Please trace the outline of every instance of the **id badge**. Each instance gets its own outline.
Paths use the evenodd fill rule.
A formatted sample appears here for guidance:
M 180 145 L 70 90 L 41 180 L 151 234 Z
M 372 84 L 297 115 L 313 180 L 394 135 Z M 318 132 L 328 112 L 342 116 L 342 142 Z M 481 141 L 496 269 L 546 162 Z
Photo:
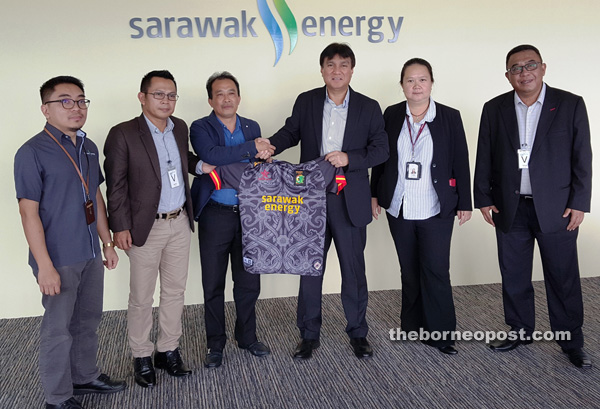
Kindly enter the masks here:
M 405 179 L 408 180 L 419 180 L 421 177 L 421 163 L 419 162 L 407 162 L 406 165 L 406 172 Z
M 528 169 L 528 165 L 530 157 L 531 151 L 529 150 L 522 149 L 518 149 L 519 167 L 519 169 Z
M 87 224 L 90 225 L 95 221 L 95 217 L 94 206 L 92 200 L 88 200 L 84 203 L 84 207 L 86 219 Z
M 168 170 L 168 175 L 170 183 L 171 188 L 175 188 L 179 186 L 180 184 L 178 177 L 176 168 L 171 166 Z

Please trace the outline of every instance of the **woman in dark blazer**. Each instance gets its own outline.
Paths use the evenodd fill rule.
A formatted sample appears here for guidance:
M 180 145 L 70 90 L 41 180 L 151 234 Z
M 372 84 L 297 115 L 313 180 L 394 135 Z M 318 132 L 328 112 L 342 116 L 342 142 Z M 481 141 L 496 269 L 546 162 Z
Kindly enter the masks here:
M 468 150 L 460 113 L 456 110 L 433 101 L 430 95 L 434 80 L 431 65 L 423 59 L 415 58 L 406 62 L 402 68 L 400 83 L 406 98 L 404 102 L 388 107 L 384 113 L 385 125 L 390 147 L 390 157 L 387 162 L 373 168 L 371 184 L 373 216 L 377 219 L 381 212 L 381 207 L 385 208 L 390 229 L 395 245 L 401 268 L 402 294 L 401 329 L 407 332 L 423 330 L 429 332 L 430 338 L 422 342 L 437 348 L 443 353 L 452 355 L 457 353 L 450 335 L 437 337 L 445 331 L 455 331 L 456 321 L 449 271 L 450 244 L 455 215 L 461 225 L 470 219 L 472 210 Z

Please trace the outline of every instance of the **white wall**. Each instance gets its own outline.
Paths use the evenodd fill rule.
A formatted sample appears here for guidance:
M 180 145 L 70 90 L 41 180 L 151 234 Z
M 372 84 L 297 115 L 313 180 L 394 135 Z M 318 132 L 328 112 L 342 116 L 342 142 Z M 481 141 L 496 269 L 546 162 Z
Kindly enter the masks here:
M 593 136 L 600 132 L 597 114 L 600 109 L 600 85 L 596 73 L 599 60 L 597 42 L 600 37 L 600 11 L 595 0 L 583 0 L 573 3 L 555 0 L 533 0 L 515 3 L 480 0 L 401 2 L 374 0 L 369 2 L 345 1 L 286 0 L 299 26 L 304 17 L 378 16 L 404 18 L 398 41 L 389 44 L 390 29 L 384 24 L 385 41 L 369 43 L 365 26 L 361 34 L 306 37 L 300 27 L 297 46 L 290 56 L 287 32 L 283 26 L 284 54 L 274 68 L 274 48 L 254 1 L 178 0 L 167 2 L 155 0 L 125 2 L 114 0 L 99 2 L 59 3 L 36 0 L 21 3 L 14 1 L 3 4 L 0 19 L 0 81 L 4 99 L 1 111 L 0 172 L 2 227 L 0 231 L 0 318 L 37 315 L 42 313 L 39 291 L 27 262 L 27 246 L 20 224 L 12 174 L 13 156 L 20 145 L 43 128 L 44 120 L 39 108 L 38 86 L 53 75 L 75 75 L 84 81 L 87 96 L 92 100 L 85 131 L 101 147 L 111 126 L 141 113 L 136 97 L 141 77 L 152 69 L 169 69 L 177 79 L 180 97 L 175 114 L 190 123 L 210 112 L 204 85 L 210 73 L 227 69 L 240 79 L 242 99 L 239 114 L 258 120 L 266 137 L 274 133 L 289 115 L 296 96 L 304 90 L 322 85 L 318 62 L 319 52 L 332 41 L 348 41 L 358 58 L 351 86 L 378 100 L 383 108 L 403 99 L 398 83 L 400 69 L 405 60 L 417 56 L 430 60 L 435 74 L 434 98 L 461 111 L 468 139 L 473 170 L 479 117 L 484 102 L 511 88 L 504 77 L 504 58 L 509 49 L 524 42 L 538 46 L 547 65 L 546 83 L 584 96 L 587 104 Z M 499 282 L 494 233 L 477 212 L 467 225 L 455 229 L 452 250 L 451 276 L 454 285 Z M 130 38 L 137 32 L 128 26 L 131 17 L 240 17 L 244 9 L 248 18 L 257 17 L 253 27 L 258 37 L 179 38 L 172 27 L 171 38 Z M 369 225 L 366 257 L 370 290 L 398 288 L 400 284 L 398 264 L 385 219 Z M 581 276 L 596 276 L 600 258 L 600 214 L 588 214 L 579 234 Z M 106 310 L 127 308 L 129 269 L 127 256 L 120 251 L 121 261 L 118 269 L 106 273 L 105 304 Z M 296 295 L 298 277 L 270 276 L 262 278 L 262 298 Z M 197 237 L 193 237 L 186 303 L 203 303 Z M 335 251 L 330 252 L 324 290 L 331 293 L 339 292 L 340 282 Z M 283 159 L 296 162 L 300 153 L 295 149 L 282 155 Z M 541 279 L 540 264 L 536 261 L 533 278 Z M 599 151 L 598 142 L 593 142 L 594 151 Z M 598 178 L 594 180 L 594 191 L 598 188 Z M 228 300 L 232 288 L 228 283 Z

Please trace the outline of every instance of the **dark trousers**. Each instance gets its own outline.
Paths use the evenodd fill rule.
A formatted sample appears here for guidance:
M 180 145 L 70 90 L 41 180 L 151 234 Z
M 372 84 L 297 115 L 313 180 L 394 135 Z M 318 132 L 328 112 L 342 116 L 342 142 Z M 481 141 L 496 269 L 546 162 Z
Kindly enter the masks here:
M 226 342 L 224 303 L 225 282 L 228 264 L 230 258 L 233 283 L 233 295 L 236 309 L 235 338 L 238 344 L 244 347 L 256 342 L 256 324 L 255 305 L 260 293 L 260 276 L 247 273 L 244 269 L 242 259 L 242 234 L 239 213 L 229 210 L 224 207 L 218 207 L 209 202 L 200 215 L 198 229 L 205 311 L 205 322 L 208 348 L 222 351 Z
M 439 215 L 423 220 L 405 220 L 400 212 L 398 219 L 386 212 L 391 234 L 393 238 L 398 256 L 401 269 L 402 295 L 401 320 L 401 328 L 405 331 L 417 331 L 421 328 L 427 331 L 454 331 L 456 327 L 456 320 L 449 271 L 450 247 L 454 218 L 440 218 Z M 439 347 L 455 344 L 449 339 L 437 341 L 430 341 L 429 344 Z
M 571 341 L 557 341 L 562 348 L 579 348 L 583 346 L 583 306 L 576 244 L 578 229 L 574 231 L 563 230 L 551 233 L 543 233 L 540 229 L 533 201 L 532 199 L 521 198 L 514 221 L 509 232 L 504 234 L 500 229 L 496 229 L 499 263 L 502 277 L 504 310 L 506 323 L 514 329 L 524 329 L 529 336 L 535 327 L 534 290 L 532 284 L 532 272 L 534 243 L 537 239 L 543 268 L 551 328 L 554 331 L 570 331 Z
M 40 330 L 39 370 L 46 402 L 52 404 L 58 404 L 73 396 L 73 383 L 81 384 L 90 382 L 101 375 L 96 363 L 98 347 L 98 337 L 96 332 L 102 316 L 104 277 L 104 269 L 102 258 L 99 254 L 95 259 L 88 260 L 74 265 L 56 268 L 60 276 L 61 281 L 60 294 L 52 296 L 42 295 L 42 303 L 45 309 Z
M 349 218 L 342 193 L 341 195 L 327 194 L 327 223 L 325 239 L 324 264 L 333 238 L 340 263 L 342 281 L 341 294 L 342 303 L 347 322 L 346 331 L 350 338 L 367 337 L 368 327 L 366 320 L 366 313 L 368 298 L 368 293 L 363 252 L 366 244 L 366 227 L 359 227 L 353 226 Z M 300 280 L 297 314 L 297 324 L 302 338 L 311 339 L 319 339 L 322 320 L 321 303 L 323 276 L 302 276 Z

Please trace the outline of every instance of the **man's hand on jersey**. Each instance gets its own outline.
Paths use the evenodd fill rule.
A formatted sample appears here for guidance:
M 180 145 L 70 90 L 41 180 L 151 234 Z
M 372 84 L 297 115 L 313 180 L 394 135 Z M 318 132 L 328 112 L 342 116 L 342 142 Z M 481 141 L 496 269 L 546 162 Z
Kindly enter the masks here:
M 325 160 L 329 161 L 334 167 L 338 168 L 347 166 L 349 163 L 349 161 L 347 153 L 339 151 L 334 151 L 329 153 L 325 156 Z

